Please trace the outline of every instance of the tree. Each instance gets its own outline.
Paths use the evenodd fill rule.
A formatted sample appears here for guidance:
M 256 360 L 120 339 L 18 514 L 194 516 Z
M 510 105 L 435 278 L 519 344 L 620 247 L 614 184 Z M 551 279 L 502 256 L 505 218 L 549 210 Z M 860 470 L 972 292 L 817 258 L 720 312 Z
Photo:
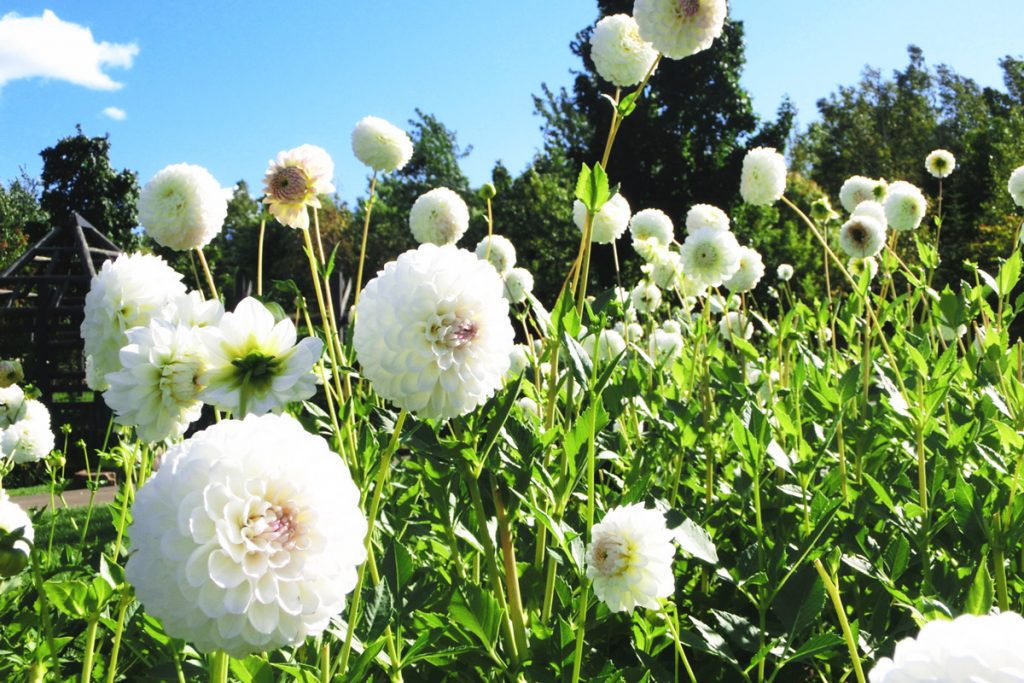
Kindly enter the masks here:
M 0 271 L 8 266 L 32 243 L 40 238 L 46 232 L 48 219 L 46 212 L 40 207 L 38 182 L 23 172 L 20 177 L 9 182 L 6 188 L 0 183 Z

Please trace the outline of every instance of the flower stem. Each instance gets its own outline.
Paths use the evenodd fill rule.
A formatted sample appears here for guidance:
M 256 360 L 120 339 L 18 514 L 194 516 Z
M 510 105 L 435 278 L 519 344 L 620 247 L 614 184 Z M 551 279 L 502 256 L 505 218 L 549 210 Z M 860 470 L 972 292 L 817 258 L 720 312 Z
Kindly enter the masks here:
M 680 637 L 676 611 L 674 605 L 671 613 L 667 605 L 662 610 L 672 637 L 675 649 L 686 671 L 691 683 L 697 683 L 696 677 L 683 648 Z
M 853 664 L 855 675 L 858 683 L 866 683 L 856 643 L 841 600 L 837 584 L 832 579 L 819 559 L 814 559 L 814 565 L 822 581 L 831 600 L 842 630 Z
M 42 576 L 39 565 L 39 554 L 34 547 L 30 552 L 30 560 L 32 567 L 33 580 L 37 592 L 40 610 L 40 616 L 47 645 L 52 661 L 53 670 L 59 677 L 60 671 L 60 664 L 54 639 L 52 625 L 50 620 L 49 607 L 44 588 Z
M 592 531 L 595 509 L 596 467 L 595 440 L 596 420 L 596 410 L 592 410 L 588 433 L 587 452 L 587 515 L 586 540 L 590 540 Z M 590 584 L 584 577 L 576 624 L 577 632 L 573 668 L 572 683 L 578 683 L 581 670 L 589 598 Z M 597 398 L 591 396 L 592 403 Z
M 363 275 L 367 241 L 369 224 L 375 199 L 375 192 L 377 177 L 376 170 L 371 178 L 369 198 L 367 202 L 361 241 L 360 254 L 357 270 L 357 277 L 355 289 L 353 309 L 357 307 L 362 286 Z
M 89 617 L 86 633 L 86 642 L 83 657 L 81 683 L 90 683 L 92 676 L 93 663 L 98 621 L 98 615 L 93 615 Z
M 210 670 L 210 683 L 227 683 L 228 679 L 229 665 L 230 658 L 224 651 L 218 650 L 211 655 Z
M 127 588 L 124 587 L 119 603 L 117 623 L 106 678 L 107 683 L 113 683 L 116 678 L 117 665 L 127 609 L 131 603 L 131 599 Z
M 490 483 L 497 517 L 500 542 L 505 573 L 505 581 L 508 592 L 509 608 L 517 650 L 521 653 L 527 653 L 528 647 L 525 620 L 522 604 L 514 546 L 512 542 L 509 524 L 497 479 L 491 472 Z
M 257 296 L 262 296 L 263 288 L 263 257 L 266 222 L 265 218 L 261 219 L 258 237 L 257 268 L 256 290 Z
M 204 254 L 202 247 L 197 247 L 195 250 L 205 275 L 206 281 L 211 293 L 213 300 L 218 300 L 219 298 L 212 274 Z

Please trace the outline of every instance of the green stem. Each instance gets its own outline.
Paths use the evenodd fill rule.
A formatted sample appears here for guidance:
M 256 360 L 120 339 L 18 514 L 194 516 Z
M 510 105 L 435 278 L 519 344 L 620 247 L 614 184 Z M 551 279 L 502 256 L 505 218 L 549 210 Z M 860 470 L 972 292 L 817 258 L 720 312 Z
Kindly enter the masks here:
M 331 661 L 330 656 L 330 642 L 325 638 L 320 650 L 320 683 L 329 683 L 330 679 L 330 665 Z
M 257 270 L 256 291 L 258 297 L 262 296 L 263 288 L 262 289 L 263 277 L 263 257 L 266 219 L 261 219 L 258 237 Z
M 357 270 L 357 277 L 355 289 L 353 309 L 355 309 L 358 305 L 362 284 L 367 241 L 371 214 L 375 199 L 375 190 L 377 178 L 376 170 L 371 179 L 369 198 L 367 202 L 361 241 L 360 254 Z
M 820 577 L 831 600 L 842 630 L 844 639 L 847 645 L 853 664 L 855 675 L 858 683 L 866 683 L 856 643 L 840 597 L 838 587 L 826 570 L 820 560 L 815 558 L 814 565 Z
M 117 665 L 127 608 L 131 603 L 131 599 L 126 588 L 125 588 L 120 600 L 119 605 L 117 623 L 112 648 L 106 681 L 109 683 L 113 683 L 116 677 Z
M 50 620 L 49 607 L 44 588 L 42 576 L 38 562 L 38 553 L 34 547 L 30 552 L 30 560 L 32 567 L 33 580 L 38 597 L 40 608 L 40 615 L 47 644 L 52 660 L 53 671 L 59 676 L 60 672 L 60 664 L 54 639 L 52 625 Z
M 228 679 L 229 665 L 229 656 L 224 651 L 218 650 L 211 655 L 210 672 L 210 683 L 227 683 Z
M 93 663 L 97 629 L 98 623 L 98 615 L 94 615 L 89 619 L 86 631 L 86 643 L 83 658 L 81 683 L 90 683 L 92 676 Z
M 195 248 L 197 254 L 206 279 L 207 286 L 209 287 L 212 297 L 214 301 L 218 300 L 219 298 L 212 274 L 204 254 L 202 247 Z
M 510 528 L 503 501 L 496 477 L 491 473 L 490 478 L 491 489 L 498 523 L 498 529 L 505 575 L 505 580 L 508 596 L 509 608 L 517 650 L 524 656 L 529 649 L 526 631 L 526 622 L 523 610 L 518 575 L 514 544 L 512 542 Z
M 587 517 L 586 540 L 590 540 L 593 526 L 595 502 L 596 474 L 595 435 L 596 423 L 596 411 L 591 409 L 591 419 L 588 432 L 587 455 Z M 572 682 L 578 683 L 581 670 L 589 596 L 590 584 L 585 578 L 577 616 L 577 633 Z M 591 401 L 595 400 L 595 397 L 591 396 Z
M 675 649 L 686 671 L 691 683 L 697 683 L 697 679 L 684 650 L 681 641 L 679 633 L 679 626 L 677 622 L 677 617 L 674 606 L 672 612 L 668 610 L 667 606 L 663 608 L 663 613 L 673 640 Z
M 1001 547 L 993 547 L 993 557 L 994 575 L 998 605 L 1001 612 L 1009 611 L 1009 604 L 1004 552 Z

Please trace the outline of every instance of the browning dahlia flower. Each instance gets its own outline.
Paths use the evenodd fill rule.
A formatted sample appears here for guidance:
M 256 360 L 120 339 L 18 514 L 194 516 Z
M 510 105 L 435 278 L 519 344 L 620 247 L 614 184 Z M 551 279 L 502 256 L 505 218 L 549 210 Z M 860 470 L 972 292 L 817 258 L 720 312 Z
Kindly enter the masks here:
M 298 229 L 309 229 L 308 207 L 320 208 L 318 195 L 330 193 L 335 189 L 332 180 L 334 165 L 328 154 L 321 148 L 311 145 L 303 145 L 294 149 L 280 152 L 275 160 L 270 161 L 264 179 L 264 195 L 263 203 L 269 205 L 269 211 L 281 224 Z
M 157 173 L 141 190 L 138 201 L 138 213 L 139 221 L 147 234 L 162 246 L 181 251 L 202 247 L 209 243 L 221 230 L 227 214 L 228 201 L 225 192 L 208 170 L 200 166 L 188 164 L 174 164 L 166 167 Z
M 721 35 L 727 13 L 726 0 L 635 0 L 633 11 L 642 38 L 652 43 L 653 47 L 667 57 L 673 59 L 681 59 L 706 49 Z
M 641 38 L 636 21 L 630 16 L 622 13 L 605 17 L 596 24 L 591 39 L 591 57 L 599 74 L 605 79 L 619 87 L 629 87 L 639 84 L 651 68 L 659 53 L 646 41 Z
M 351 134 L 351 144 L 354 155 L 365 165 L 378 172 L 389 172 L 399 170 L 407 164 L 413 153 L 413 144 L 407 133 L 385 120 L 371 116 L 366 116 L 357 123 Z
M 863 214 L 854 216 L 842 226 L 839 232 L 839 244 L 843 251 L 849 256 L 862 259 L 878 254 L 884 246 L 886 237 L 886 229 L 882 223 L 868 215 Z

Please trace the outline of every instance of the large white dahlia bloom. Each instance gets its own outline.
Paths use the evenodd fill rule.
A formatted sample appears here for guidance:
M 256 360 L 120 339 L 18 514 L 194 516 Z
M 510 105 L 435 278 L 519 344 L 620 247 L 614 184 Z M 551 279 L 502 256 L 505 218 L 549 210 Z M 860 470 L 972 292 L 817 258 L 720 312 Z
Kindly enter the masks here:
M 658 251 L 649 263 L 642 266 L 642 270 L 647 273 L 658 287 L 671 290 L 676 288 L 680 279 L 683 275 L 682 258 L 678 252 L 666 248 Z
M 1024 208 L 1024 165 L 1014 170 L 1010 176 L 1007 187 L 1010 194 L 1013 200 L 1018 207 Z
M 220 649 L 235 657 L 300 643 L 309 635 L 319 635 L 344 607 L 346 594 L 355 587 L 358 565 L 365 561 L 366 520 L 359 507 L 359 494 L 342 459 L 319 437 L 308 433 L 292 417 L 267 415 L 220 422 L 168 450 L 159 471 L 137 492 L 129 534 L 133 548 L 124 573 L 148 613 L 161 620 L 168 635 L 190 641 L 202 652 Z
M 869 673 L 870 683 L 997 683 L 1024 683 L 1024 618 L 1014 612 L 1005 612 L 998 615 L 963 615 L 951 621 L 935 620 L 924 625 L 916 638 L 907 638 L 897 643 L 893 657 L 880 659 Z
M 671 218 L 661 210 L 649 208 L 637 212 L 631 219 L 628 225 L 634 243 L 640 240 L 653 239 L 662 246 L 668 246 L 674 240 L 674 227 Z
M 622 195 L 617 193 L 605 203 L 593 218 L 591 232 L 593 242 L 599 244 L 610 244 L 620 238 L 628 228 L 631 216 L 631 210 L 627 200 Z M 584 232 L 587 209 L 581 200 L 574 200 L 573 213 L 574 222 L 580 231 Z
M 191 291 L 186 294 L 174 298 L 162 315 L 163 319 L 176 324 L 200 328 L 214 326 L 219 323 L 224 314 L 223 304 L 217 299 L 204 299 L 202 294 L 197 291 Z
M 765 268 L 762 257 L 755 249 L 744 246 L 740 248 L 739 267 L 735 274 L 723 283 L 733 293 L 742 293 L 754 289 L 765 273 Z
M 657 510 L 644 508 L 641 503 L 610 509 L 600 523 L 594 525 L 586 552 L 586 571 L 595 593 L 613 612 L 632 611 L 638 606 L 653 609 L 659 609 L 659 599 L 670 596 L 674 589 L 674 576 L 672 566 L 675 550 L 672 532 L 667 528 L 664 515 Z
M 23 540 L 16 541 L 13 548 L 27 556 L 30 550 L 28 543 L 34 542 L 34 528 L 28 515 L 19 505 L 10 499 L 6 491 L 0 489 L 0 529 L 9 533 L 22 528 Z
M 680 249 L 680 255 L 682 259 L 683 271 L 688 277 L 705 286 L 716 287 L 733 276 L 739 268 L 741 251 L 740 246 L 731 231 L 707 227 L 702 227 L 688 234 Z
M 100 271 L 92 281 L 85 303 L 85 316 L 80 328 L 86 357 L 91 357 L 91 372 L 88 376 L 90 389 L 99 390 L 107 389 L 106 374 L 120 369 L 119 350 L 128 343 L 125 331 L 133 327 L 146 326 L 153 317 L 157 317 L 174 298 L 187 292 L 180 275 L 161 258 L 146 254 L 126 254 L 104 263 Z
M 655 62 L 658 53 L 650 43 L 641 38 L 636 21 L 630 16 L 623 13 L 605 17 L 596 24 L 591 39 L 591 56 L 598 72 L 603 78 L 620 87 L 628 87 L 639 84 Z
M 455 192 L 443 186 L 426 192 L 415 201 L 410 211 L 409 218 L 410 229 L 415 239 L 422 244 L 428 243 L 437 245 L 456 244 L 469 227 L 469 211 L 465 201 Z
M 784 157 L 773 148 L 767 147 L 759 147 L 749 151 L 744 158 L 741 176 L 740 193 L 745 202 L 754 205 L 769 205 L 781 199 L 785 191 L 787 170 Z
M 681 59 L 706 49 L 721 35 L 727 12 L 726 0 L 635 0 L 633 11 L 642 38 L 651 42 L 655 49 L 671 59 Z
M 206 348 L 208 367 L 199 377 L 198 383 L 204 387 L 199 398 L 240 417 L 248 413 L 259 415 L 271 411 L 280 411 L 288 402 L 309 399 L 315 392 L 316 378 L 311 370 L 321 355 L 323 344 L 320 339 L 309 337 L 297 342 L 296 328 L 289 318 L 275 321 L 273 314 L 258 300 L 248 297 L 240 302 L 232 313 L 225 313 L 219 324 L 198 331 Z
M 475 251 L 477 257 L 491 263 L 500 275 L 506 276 L 516 264 L 516 252 L 513 243 L 506 237 L 495 234 L 483 237 L 477 245 Z
M 494 268 L 471 252 L 449 245 L 426 244 L 404 253 L 388 264 L 367 284 L 358 302 L 353 344 L 363 373 L 381 396 L 423 418 L 444 420 L 468 413 L 486 401 L 502 384 L 515 338 L 503 292 L 504 284 Z
M 698 204 L 692 206 L 687 213 L 685 225 L 688 233 L 691 233 L 701 228 L 711 228 L 730 231 L 730 220 L 727 214 L 722 210 L 714 205 L 706 204 Z
M 863 176 L 852 176 L 843 183 L 839 193 L 841 204 L 847 212 L 852 213 L 861 202 L 872 200 L 880 202 L 884 200 L 887 186 L 884 180 L 867 178 Z
M 138 201 L 138 211 L 139 221 L 149 236 L 162 246 L 181 251 L 202 247 L 209 243 L 221 230 L 227 214 L 228 203 L 226 193 L 208 170 L 200 166 L 182 163 L 168 166 L 157 173 L 141 190 Z
M 909 182 L 898 181 L 889 185 L 884 204 L 885 213 L 889 227 L 896 231 L 910 231 L 919 227 L 925 215 L 927 208 L 927 202 L 921 190 Z
M 658 286 L 653 283 L 641 281 L 630 293 L 630 300 L 634 309 L 642 313 L 653 313 L 660 305 L 662 301 L 662 294 Z
M 954 156 L 950 151 L 943 149 L 936 149 L 927 155 L 925 162 L 925 167 L 929 174 L 938 179 L 942 179 L 948 177 L 956 169 L 956 160 Z
M 874 200 L 866 200 L 857 205 L 851 214 L 851 217 L 862 216 L 867 216 L 873 218 L 878 221 L 881 226 L 887 230 L 889 225 L 886 210 L 882 203 Z
M 351 144 L 354 155 L 365 165 L 378 172 L 389 172 L 399 170 L 407 164 L 413 153 L 413 143 L 406 132 L 383 119 L 371 116 L 367 116 L 360 120 L 353 129 L 351 136 Z

